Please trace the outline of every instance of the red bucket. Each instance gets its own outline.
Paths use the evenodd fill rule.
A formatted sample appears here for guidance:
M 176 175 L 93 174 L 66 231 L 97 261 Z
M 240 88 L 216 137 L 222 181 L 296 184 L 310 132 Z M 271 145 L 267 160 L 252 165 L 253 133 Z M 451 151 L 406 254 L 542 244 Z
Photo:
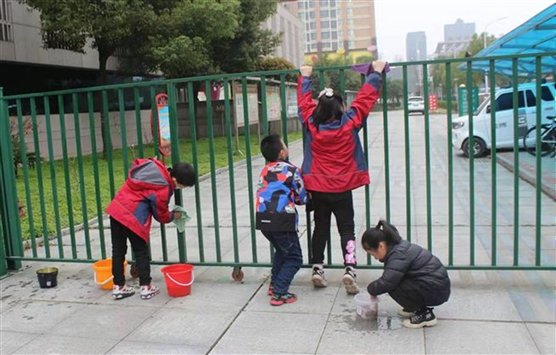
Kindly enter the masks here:
M 168 295 L 171 297 L 181 297 L 189 295 L 191 292 L 191 286 L 194 280 L 193 265 L 189 264 L 175 264 L 167 266 L 161 268 L 161 271 L 165 278 L 167 289 Z

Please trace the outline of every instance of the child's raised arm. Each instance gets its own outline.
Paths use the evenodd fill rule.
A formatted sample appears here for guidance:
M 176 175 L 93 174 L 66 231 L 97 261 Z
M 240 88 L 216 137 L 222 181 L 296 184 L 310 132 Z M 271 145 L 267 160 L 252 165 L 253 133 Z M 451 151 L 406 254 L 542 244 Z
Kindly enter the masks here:
M 303 124 L 306 124 L 309 119 L 312 115 L 315 109 L 316 104 L 312 97 L 312 81 L 311 77 L 312 71 L 312 66 L 301 66 L 300 69 L 301 75 L 298 79 L 297 95 L 299 116 Z
M 380 96 L 380 92 L 382 84 L 382 73 L 387 63 L 383 61 L 375 61 L 371 64 L 374 71 L 368 74 L 365 82 L 357 94 L 348 111 L 348 115 L 352 120 L 357 128 L 361 128 L 366 120 L 370 111 Z
M 294 196 L 294 200 L 295 204 L 299 205 L 303 205 L 307 203 L 307 193 L 304 187 L 303 179 L 302 179 L 300 170 L 296 167 L 295 170 L 292 183 L 292 188 Z

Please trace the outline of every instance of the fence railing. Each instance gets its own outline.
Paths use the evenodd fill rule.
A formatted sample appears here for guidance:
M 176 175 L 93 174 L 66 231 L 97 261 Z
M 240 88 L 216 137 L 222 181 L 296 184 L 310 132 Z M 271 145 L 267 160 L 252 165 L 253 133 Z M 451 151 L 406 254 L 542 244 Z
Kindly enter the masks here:
M 150 245 L 154 263 L 188 262 L 206 265 L 269 266 L 270 260 L 267 243 L 259 242 L 254 221 L 254 181 L 263 162 L 258 153 L 259 137 L 275 131 L 300 152 L 301 125 L 291 112 L 295 109 L 295 70 L 220 75 L 133 83 L 20 95 L 0 96 L 0 188 L 2 192 L 0 203 L 0 274 L 20 266 L 21 260 L 39 260 L 89 262 L 109 256 L 109 237 L 104 209 L 128 174 L 132 158 L 160 155 L 160 140 L 153 137 L 171 136 L 171 164 L 186 159 L 204 176 L 192 191 L 176 191 L 175 202 L 196 211 L 185 233 L 160 225 L 160 237 Z M 363 144 L 374 183 L 355 192 L 358 225 L 368 229 L 379 216 L 405 227 L 404 237 L 434 250 L 451 269 L 555 269 L 547 233 L 554 225 L 553 213 L 554 202 L 541 193 L 543 159 L 538 153 L 534 159 L 536 187 L 524 187 L 517 168 L 510 177 L 497 166 L 498 120 L 502 115 L 493 99 L 488 126 L 480 127 L 474 112 L 474 89 L 485 76 L 472 72 L 473 61 L 489 61 L 488 90 L 489 98 L 497 98 L 499 80 L 511 81 L 511 129 L 514 166 L 520 166 L 522 111 L 530 102 L 521 93 L 520 61 L 535 61 L 535 72 L 527 75 L 536 82 L 530 88 L 536 98 L 531 107 L 535 112 L 527 125 L 541 127 L 544 110 L 555 103 L 543 100 L 543 80 L 553 75 L 556 69 L 544 66 L 542 59 L 556 53 L 485 58 L 467 58 L 391 63 L 392 70 L 401 69 L 403 111 L 388 110 L 388 103 L 395 101 L 393 80 L 384 80 L 381 111 L 372 113 L 362 132 Z M 357 89 L 363 78 L 345 66 L 315 69 L 316 90 L 332 85 L 343 95 Z M 463 147 L 469 158 L 460 157 L 453 137 L 458 137 L 452 109 L 463 102 L 467 105 L 467 125 L 457 132 L 467 132 Z M 423 99 L 424 115 L 416 120 L 409 99 L 415 90 Z M 513 76 L 505 79 L 496 75 L 496 62 L 512 60 Z M 429 93 L 439 91 L 446 104 L 446 110 L 434 112 Z M 340 254 L 329 241 L 327 261 L 331 267 L 341 267 Z M 310 251 L 311 217 L 307 214 L 301 230 L 307 237 L 307 255 Z M 466 101 L 451 94 L 465 80 Z M 490 152 L 490 160 L 475 158 L 475 148 Z M 26 207 L 26 217 L 20 217 L 16 207 L 21 201 Z M 381 267 L 366 257 L 359 267 Z M 167 94 L 167 103 L 161 105 L 156 98 L 160 93 Z M 463 79 L 456 67 L 463 63 L 466 69 Z M 488 133 L 486 137 L 477 134 L 481 129 Z M 430 76 L 437 77 L 431 86 Z

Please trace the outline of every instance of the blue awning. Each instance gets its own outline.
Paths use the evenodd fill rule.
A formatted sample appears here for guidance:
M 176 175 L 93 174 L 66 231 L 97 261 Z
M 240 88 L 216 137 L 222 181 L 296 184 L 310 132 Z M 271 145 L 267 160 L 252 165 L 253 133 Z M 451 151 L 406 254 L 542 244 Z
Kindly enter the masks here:
M 556 51 L 556 2 L 533 17 L 507 34 L 495 41 L 491 45 L 477 53 L 474 57 L 485 57 L 520 54 L 529 54 L 533 55 Z M 535 57 L 529 58 L 520 58 L 517 65 L 518 75 L 522 77 L 527 76 L 531 77 L 535 75 Z M 503 75 L 512 76 L 512 63 L 511 59 L 495 60 L 495 72 Z M 541 70 L 543 74 L 556 72 L 556 57 L 552 56 L 547 56 L 542 58 L 541 63 Z M 485 72 L 489 70 L 489 63 L 486 59 L 485 61 L 474 61 L 472 64 L 472 70 Z M 465 70 L 465 65 L 458 66 L 461 70 Z

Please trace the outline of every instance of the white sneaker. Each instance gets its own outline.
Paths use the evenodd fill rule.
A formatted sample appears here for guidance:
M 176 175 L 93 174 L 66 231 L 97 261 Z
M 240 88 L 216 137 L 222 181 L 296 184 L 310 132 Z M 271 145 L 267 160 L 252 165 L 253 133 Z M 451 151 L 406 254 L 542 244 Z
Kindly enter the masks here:
M 151 283 L 150 285 L 145 285 L 141 286 L 141 292 L 140 290 L 141 299 L 146 300 L 150 299 L 154 296 L 158 294 L 160 292 L 159 288 Z
M 325 278 L 323 266 L 318 264 L 314 264 L 313 267 L 312 277 L 311 279 L 313 284 L 315 288 L 320 288 L 327 287 L 328 284 Z
M 120 300 L 124 298 L 129 297 L 135 294 L 135 292 L 133 288 L 129 286 L 125 285 L 121 286 L 115 285 L 113 287 L 112 295 L 115 300 Z
M 353 267 L 349 266 L 344 270 L 346 270 L 344 275 L 342 279 L 342 283 L 343 283 L 347 293 L 350 294 L 355 294 L 359 293 L 359 289 L 356 282 L 356 275 Z

